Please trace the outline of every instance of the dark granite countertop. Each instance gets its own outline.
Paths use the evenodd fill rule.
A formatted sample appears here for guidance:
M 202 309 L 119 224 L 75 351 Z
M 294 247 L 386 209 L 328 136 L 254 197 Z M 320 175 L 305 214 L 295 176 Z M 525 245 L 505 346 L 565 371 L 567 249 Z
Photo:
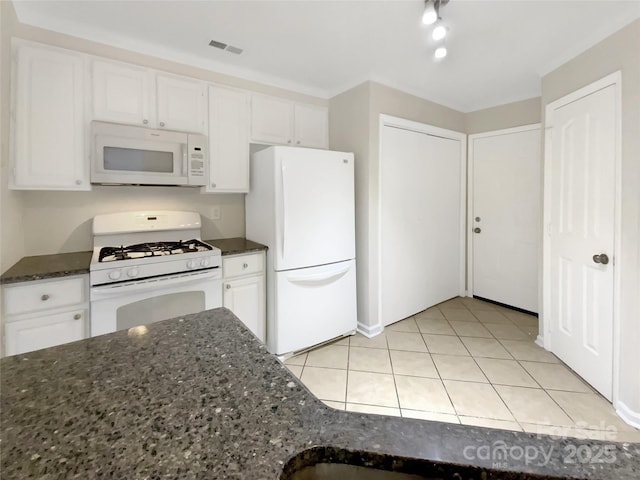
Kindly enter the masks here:
M 0 278 L 0 283 L 5 284 L 35 280 L 68 276 L 89 273 L 89 268 L 92 252 L 88 251 L 85 252 L 78 252 L 24 257 L 5 272 Z
M 3 480 L 31 478 L 62 479 L 78 478 L 157 479 L 285 479 L 298 466 L 324 459 L 408 468 L 424 473 L 441 471 L 442 462 L 452 462 L 460 476 L 435 475 L 431 478 L 485 479 L 548 478 L 638 479 L 640 475 L 640 445 L 539 437 L 529 434 L 410 419 L 338 411 L 321 404 L 227 309 L 218 309 L 147 325 L 146 333 L 122 331 L 1 360 L 0 464 Z M 506 472 L 495 475 L 488 471 L 493 461 L 480 454 L 478 448 L 494 449 L 501 445 L 510 452 L 502 467 Z M 590 462 L 569 464 L 571 448 L 588 449 Z M 538 451 L 538 456 L 527 465 L 521 453 Z M 549 455 L 548 461 L 542 461 L 541 452 Z M 594 460 L 604 448 L 608 452 Z
M 259 243 L 240 237 L 233 238 L 212 240 L 203 240 L 206 242 L 220 249 L 223 256 L 228 255 L 247 253 L 250 252 L 267 250 L 268 247 Z
M 89 268 L 92 252 L 88 251 L 24 257 L 5 272 L 0 278 L 0 284 L 6 284 L 35 280 L 68 276 L 89 273 Z M 229 255 L 266 250 L 267 246 L 239 237 L 226 239 L 206 240 L 204 241 L 211 244 L 222 250 L 222 255 Z

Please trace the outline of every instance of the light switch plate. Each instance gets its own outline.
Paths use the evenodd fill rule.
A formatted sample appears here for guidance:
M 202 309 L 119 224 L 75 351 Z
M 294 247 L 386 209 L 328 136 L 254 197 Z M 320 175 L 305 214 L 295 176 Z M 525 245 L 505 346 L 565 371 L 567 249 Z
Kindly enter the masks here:
M 214 220 L 220 220 L 221 218 L 221 211 L 220 206 L 212 206 L 211 209 L 211 219 Z

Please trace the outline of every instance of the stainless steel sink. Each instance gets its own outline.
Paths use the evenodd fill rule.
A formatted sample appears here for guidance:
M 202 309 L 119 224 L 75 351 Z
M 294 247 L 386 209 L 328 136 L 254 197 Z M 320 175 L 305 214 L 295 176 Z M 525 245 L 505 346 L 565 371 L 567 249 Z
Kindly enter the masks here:
M 368 467 L 347 464 L 329 463 L 320 463 L 305 467 L 293 473 L 288 480 L 390 480 L 445 480 L 441 477 L 427 477 L 419 475 L 382 470 Z
M 488 480 L 545 480 L 560 477 L 536 473 L 512 471 L 470 465 L 466 465 L 396 456 L 387 454 L 337 448 L 325 446 L 316 446 L 302 451 L 290 458 L 284 467 L 279 480 Z M 575 478 L 566 475 L 561 478 Z

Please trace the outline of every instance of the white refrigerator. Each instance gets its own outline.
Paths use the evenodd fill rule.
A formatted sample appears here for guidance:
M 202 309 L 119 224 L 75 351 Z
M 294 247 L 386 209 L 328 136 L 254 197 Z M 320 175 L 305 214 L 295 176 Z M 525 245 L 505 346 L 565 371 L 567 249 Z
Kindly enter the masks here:
M 354 158 L 352 153 L 347 153 L 294 147 L 274 146 L 255 153 L 251 157 L 251 190 L 246 196 L 246 237 L 267 245 L 267 345 L 270 352 L 281 355 L 308 348 L 336 337 L 354 332 L 357 326 L 355 246 Z

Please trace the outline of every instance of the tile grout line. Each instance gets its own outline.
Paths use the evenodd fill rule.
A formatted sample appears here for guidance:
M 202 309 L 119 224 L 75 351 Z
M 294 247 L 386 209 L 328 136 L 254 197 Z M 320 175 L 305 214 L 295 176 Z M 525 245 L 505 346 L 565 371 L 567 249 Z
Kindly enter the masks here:
M 450 394 L 447 389 L 441 374 L 436 363 L 433 359 L 432 355 L 427 345 L 427 350 L 431 356 L 433 363 L 437 373 L 438 373 L 439 379 L 445 392 L 450 403 L 455 413 L 454 414 L 460 424 L 460 416 L 452 399 Z M 445 318 L 446 321 L 449 322 L 444 315 L 440 309 L 438 309 Z M 424 338 L 422 336 L 423 340 L 424 342 Z M 457 337 L 457 331 L 456 334 Z M 426 341 L 425 344 L 426 347 Z M 458 338 L 459 340 L 459 335 Z
M 400 401 L 398 389 L 396 380 L 396 376 L 395 371 L 393 365 L 393 361 L 391 355 L 391 350 L 389 346 L 388 340 L 386 337 L 385 340 L 387 344 L 387 354 L 388 354 L 391 367 L 392 377 L 393 379 L 396 396 L 396 401 L 397 399 L 399 413 L 401 418 L 405 418 L 402 412 L 402 407 Z
M 499 393 L 495 387 L 495 385 L 490 381 L 488 377 L 484 371 L 478 363 L 473 355 L 472 356 L 474 361 L 483 374 L 487 379 L 492 389 L 501 401 L 504 406 L 510 414 L 514 420 L 520 427 L 524 432 L 524 428 L 520 424 L 513 412 L 509 407 L 506 402 Z M 489 331 L 497 342 L 502 345 L 500 341 L 495 336 L 491 331 Z
M 351 337 L 349 337 L 349 340 L 347 348 L 347 356 L 346 377 L 345 386 L 344 399 L 344 403 L 345 411 L 347 411 L 348 390 L 349 378 L 349 374 L 350 370 L 349 368 L 350 364 L 351 342 Z

